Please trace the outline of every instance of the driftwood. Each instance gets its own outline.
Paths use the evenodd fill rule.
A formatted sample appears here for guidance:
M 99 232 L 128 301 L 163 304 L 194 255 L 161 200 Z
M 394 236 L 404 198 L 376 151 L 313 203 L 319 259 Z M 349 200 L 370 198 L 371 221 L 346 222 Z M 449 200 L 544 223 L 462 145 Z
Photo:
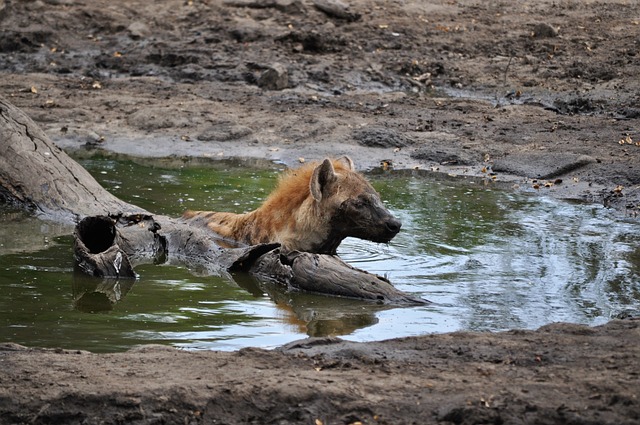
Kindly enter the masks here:
M 145 210 L 120 200 L 102 188 L 88 172 L 56 146 L 36 124 L 21 111 L 0 97 L 0 200 L 29 210 L 39 215 L 55 221 L 72 222 L 83 216 L 113 213 L 141 213 Z
M 9 203 L 31 211 L 47 220 L 77 222 L 74 234 L 74 254 L 78 270 L 87 275 L 102 278 L 131 279 L 136 277 L 134 269 L 137 264 L 170 262 L 184 264 L 194 272 L 206 275 L 222 275 L 237 271 L 248 272 L 265 281 L 273 282 L 288 290 L 300 290 L 375 301 L 379 303 L 425 303 L 426 301 L 406 294 L 393 287 L 386 279 L 352 267 L 335 256 L 295 252 L 285 256 L 281 254 L 277 244 L 264 244 L 252 246 L 233 246 L 207 229 L 188 224 L 180 219 L 156 215 L 116 198 L 99 185 L 89 173 L 50 141 L 44 132 L 24 113 L 0 96 L 0 202 Z

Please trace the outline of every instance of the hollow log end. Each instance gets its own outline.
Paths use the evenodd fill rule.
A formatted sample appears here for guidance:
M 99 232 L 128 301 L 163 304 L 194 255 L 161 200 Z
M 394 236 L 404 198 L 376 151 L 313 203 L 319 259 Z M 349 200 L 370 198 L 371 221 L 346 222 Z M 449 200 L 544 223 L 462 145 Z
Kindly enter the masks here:
M 113 245 L 116 233 L 115 222 L 113 219 L 107 216 L 93 216 L 86 217 L 79 222 L 76 227 L 74 236 L 77 241 L 81 242 L 88 252 L 92 254 L 98 254 L 103 252 Z

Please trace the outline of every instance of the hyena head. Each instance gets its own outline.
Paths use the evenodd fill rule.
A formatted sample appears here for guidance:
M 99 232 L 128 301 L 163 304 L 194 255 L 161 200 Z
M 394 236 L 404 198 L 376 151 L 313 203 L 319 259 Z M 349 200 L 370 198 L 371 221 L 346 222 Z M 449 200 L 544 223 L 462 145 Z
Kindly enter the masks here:
M 391 214 L 383 204 L 378 193 L 362 175 L 356 172 L 352 160 L 346 157 L 333 161 L 326 159 L 314 169 L 309 184 L 310 194 L 315 202 L 319 216 L 324 217 L 328 226 L 328 234 L 323 242 L 323 246 L 318 248 L 317 252 L 335 254 L 337 247 L 345 237 L 355 237 L 381 243 L 387 243 L 400 231 L 401 222 Z

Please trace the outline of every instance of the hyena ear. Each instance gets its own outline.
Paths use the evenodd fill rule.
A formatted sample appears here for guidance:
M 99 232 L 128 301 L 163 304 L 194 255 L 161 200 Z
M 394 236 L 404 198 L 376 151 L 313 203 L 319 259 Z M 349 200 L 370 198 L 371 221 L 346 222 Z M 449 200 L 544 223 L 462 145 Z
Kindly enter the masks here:
M 346 166 L 347 170 L 354 171 L 355 171 L 355 167 L 354 163 L 350 157 L 346 155 L 337 160 L 341 163 L 345 166 Z
M 319 202 L 322 198 L 328 187 L 332 183 L 337 180 L 337 176 L 331 160 L 326 159 L 314 169 L 310 182 L 310 192 L 314 199 Z

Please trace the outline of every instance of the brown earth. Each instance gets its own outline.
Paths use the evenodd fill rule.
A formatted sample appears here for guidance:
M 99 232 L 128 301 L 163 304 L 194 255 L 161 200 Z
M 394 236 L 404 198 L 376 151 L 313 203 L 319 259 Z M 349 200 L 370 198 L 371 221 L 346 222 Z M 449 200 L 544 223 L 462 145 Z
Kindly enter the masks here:
M 348 153 L 361 168 L 385 165 L 457 174 L 555 196 L 577 198 L 615 207 L 628 216 L 640 212 L 640 10 L 635 0 L 593 1 L 350 1 L 348 10 L 329 0 L 167 0 L 160 2 L 133 0 L 0 0 L 0 93 L 31 116 L 53 140 L 66 149 L 87 148 L 144 156 L 255 157 L 293 163 Z M 559 423 L 639 423 L 639 321 L 628 320 L 596 328 L 557 324 L 539 330 L 489 334 L 456 333 L 365 344 L 327 342 L 272 351 L 250 349 L 232 353 L 191 353 L 151 348 L 111 355 L 5 348 L 0 354 L 0 421 L 7 423 L 191 423 Z
M 413 424 L 436 423 L 463 424 L 634 424 L 640 423 L 640 369 L 640 320 L 617 320 L 597 328 L 568 324 L 548 325 L 536 331 L 519 330 L 502 333 L 452 333 L 368 343 L 341 342 L 330 339 L 303 340 L 272 351 L 250 348 L 232 352 L 188 352 L 160 346 L 146 346 L 125 353 L 103 354 L 62 350 L 35 350 L 13 345 L 0 345 L 0 422 L 5 423 L 148 423 L 363 424 Z

